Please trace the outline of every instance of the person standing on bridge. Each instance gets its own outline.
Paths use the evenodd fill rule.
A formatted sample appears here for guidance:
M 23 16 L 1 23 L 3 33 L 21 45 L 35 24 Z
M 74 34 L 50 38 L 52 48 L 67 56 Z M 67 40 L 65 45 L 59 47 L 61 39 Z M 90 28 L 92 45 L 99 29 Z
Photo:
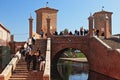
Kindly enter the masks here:
M 36 70 L 36 65 L 38 53 L 37 51 L 34 51 L 33 56 L 32 54 L 33 65 L 32 69 L 35 70 Z
M 42 29 L 41 30 L 40 32 L 41 38 L 43 38 L 44 33 Z
M 30 64 L 32 61 L 32 52 L 30 46 L 28 46 L 26 50 L 25 60 L 27 63 L 27 69 L 29 72 L 30 68 Z
M 84 34 L 84 28 L 82 26 L 80 29 L 80 35 L 83 36 Z
M 28 38 L 28 45 L 32 50 L 32 38 Z
M 36 41 L 35 35 L 33 35 L 32 40 L 32 45 L 35 45 L 35 41 Z
M 39 68 L 40 66 L 39 67 L 40 63 L 41 57 L 40 59 L 41 55 L 41 51 L 40 48 L 37 48 L 37 54 L 38 52 L 37 59 L 37 70 L 39 70 Z

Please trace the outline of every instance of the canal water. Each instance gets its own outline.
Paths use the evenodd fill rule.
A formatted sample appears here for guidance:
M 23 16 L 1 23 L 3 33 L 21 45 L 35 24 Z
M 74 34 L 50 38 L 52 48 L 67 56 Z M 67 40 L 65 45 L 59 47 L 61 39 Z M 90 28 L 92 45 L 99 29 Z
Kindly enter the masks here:
M 70 61 L 60 60 L 58 64 L 57 63 L 57 68 L 59 72 L 61 77 L 62 77 L 63 80 L 87 80 L 88 78 L 88 69 L 89 71 L 88 67 L 89 68 L 87 63 L 82 63 L 74 62 Z
M 57 63 L 57 68 L 59 72 L 61 77 L 62 77 L 62 80 L 117 80 L 112 78 L 111 78 L 107 76 L 97 73 L 93 71 L 89 71 L 89 67 L 88 63 L 73 62 L 71 61 L 59 60 L 58 65 Z M 58 80 L 60 79 L 55 79 Z

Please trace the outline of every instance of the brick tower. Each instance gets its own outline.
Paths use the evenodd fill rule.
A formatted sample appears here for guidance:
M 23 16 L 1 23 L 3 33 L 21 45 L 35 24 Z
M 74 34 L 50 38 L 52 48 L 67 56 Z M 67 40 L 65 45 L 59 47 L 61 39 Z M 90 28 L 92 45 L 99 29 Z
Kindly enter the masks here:
M 32 38 L 33 28 L 33 20 L 32 16 L 30 16 L 29 21 L 29 38 Z
M 47 20 L 46 20 L 49 16 L 50 20 L 50 33 L 53 34 L 57 29 L 57 14 L 58 10 L 52 8 L 46 7 L 45 8 L 41 8 L 35 11 L 36 13 L 36 33 L 38 33 L 39 34 L 41 30 L 41 28 L 44 32 L 45 35 L 47 32 Z
M 114 13 L 105 11 L 102 9 L 102 11 L 94 13 L 93 17 L 94 15 L 94 28 L 97 30 L 99 30 L 99 36 L 103 36 L 102 35 L 104 36 L 105 32 L 106 22 L 105 15 L 107 15 L 109 19 L 109 31 L 111 35 L 112 33 L 112 20 L 111 22 L 112 18 L 112 14 Z

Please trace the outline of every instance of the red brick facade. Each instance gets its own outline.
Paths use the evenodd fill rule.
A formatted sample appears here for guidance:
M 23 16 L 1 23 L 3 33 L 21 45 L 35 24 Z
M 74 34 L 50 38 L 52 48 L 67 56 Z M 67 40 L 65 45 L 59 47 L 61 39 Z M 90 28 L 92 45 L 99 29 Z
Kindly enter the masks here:
M 24 42 L 14 42 L 16 41 L 8 43 L 10 44 L 11 54 L 15 54 L 20 48 L 21 47 L 26 43 Z
M 58 10 L 52 8 L 46 7 L 45 8 L 41 8 L 35 11 L 36 13 L 36 33 L 38 33 L 39 35 L 41 28 L 44 32 L 45 35 L 47 32 L 47 23 L 46 19 L 49 17 L 51 19 L 50 24 L 50 30 L 51 34 L 55 32 L 57 29 L 57 14 Z
M 119 52 L 116 50 L 112 50 L 112 49 L 107 47 L 100 41 L 93 37 L 89 38 L 91 37 L 85 36 L 65 36 L 67 37 L 61 36 L 55 36 L 51 37 L 51 54 L 52 66 L 55 67 L 57 66 L 53 64 L 57 64 L 57 62 L 60 56 L 64 51 L 67 48 L 72 48 L 77 49 L 84 53 L 86 56 L 88 61 L 89 67 L 90 70 L 103 74 L 116 79 L 119 80 L 120 78 L 120 74 L 119 76 L 120 72 L 120 65 L 117 64 L 120 64 L 120 52 Z M 53 71 L 57 71 L 55 70 L 57 68 L 55 68 L 53 69 L 51 70 Z
M 103 11 L 102 9 L 102 11 L 94 13 L 93 17 L 94 15 L 94 28 L 97 30 L 99 30 L 99 36 L 102 36 L 100 35 L 105 34 L 105 30 L 106 24 L 105 25 L 106 21 L 106 18 L 105 20 L 106 14 L 108 16 L 109 20 L 109 31 L 111 35 L 112 33 L 112 12 Z

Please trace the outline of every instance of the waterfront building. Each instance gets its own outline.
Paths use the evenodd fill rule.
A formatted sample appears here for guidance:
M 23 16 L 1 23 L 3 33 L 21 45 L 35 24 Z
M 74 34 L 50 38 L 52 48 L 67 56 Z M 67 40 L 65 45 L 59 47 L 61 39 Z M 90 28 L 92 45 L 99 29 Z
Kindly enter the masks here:
M 7 26 L 4 26 L 1 22 L 0 24 L 0 46 L 8 46 L 8 44 L 10 41 L 10 31 L 5 27 Z

